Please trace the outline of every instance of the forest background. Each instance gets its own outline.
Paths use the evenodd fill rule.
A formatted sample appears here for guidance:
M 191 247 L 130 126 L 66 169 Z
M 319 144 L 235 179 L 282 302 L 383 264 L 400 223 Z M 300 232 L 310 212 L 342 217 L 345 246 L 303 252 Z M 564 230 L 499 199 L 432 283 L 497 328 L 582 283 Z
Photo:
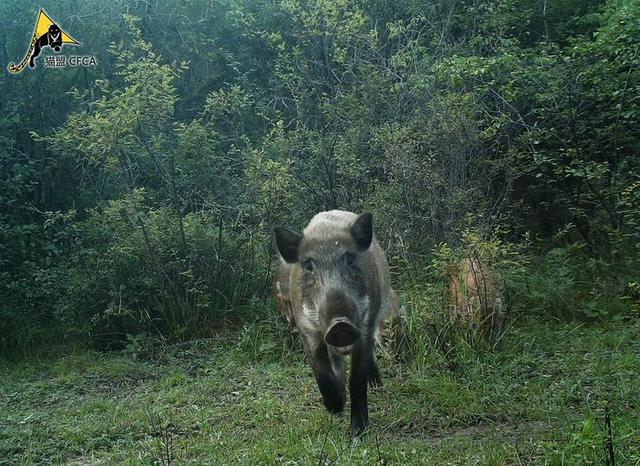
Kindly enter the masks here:
M 640 4 L 630 0 L 552 2 L 532 0 L 401 2 L 377 1 L 172 1 L 107 2 L 63 0 L 36 6 L 18 0 L 0 3 L 0 63 L 16 62 L 24 55 L 39 6 L 44 7 L 81 46 L 64 46 L 64 53 L 96 56 L 97 67 L 46 68 L 40 56 L 36 69 L 0 76 L 0 351 L 6 355 L 51 342 L 80 341 L 102 348 L 120 346 L 139 334 L 171 342 L 205 336 L 227 319 L 252 318 L 264 310 L 275 262 L 268 227 L 277 223 L 301 229 L 316 212 L 333 208 L 374 212 L 376 232 L 389 255 L 397 287 L 433 282 L 434 262 L 458 251 L 486 251 L 509 284 L 515 309 L 561 318 L 620 319 L 639 309 L 640 186 L 638 150 L 640 139 Z

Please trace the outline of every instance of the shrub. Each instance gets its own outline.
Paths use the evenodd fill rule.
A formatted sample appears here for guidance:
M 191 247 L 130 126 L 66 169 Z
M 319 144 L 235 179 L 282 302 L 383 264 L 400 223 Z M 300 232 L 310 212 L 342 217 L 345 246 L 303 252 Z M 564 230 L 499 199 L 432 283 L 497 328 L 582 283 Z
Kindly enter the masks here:
M 522 314 L 565 320 L 576 318 L 590 320 L 608 317 L 621 318 L 626 312 L 621 296 L 625 282 L 618 283 L 624 270 L 619 270 L 621 264 L 609 264 L 602 258 L 594 258 L 589 255 L 584 244 L 577 243 L 565 246 L 554 247 L 540 256 L 533 259 L 525 272 L 514 277 L 511 284 L 513 298 L 517 311 Z

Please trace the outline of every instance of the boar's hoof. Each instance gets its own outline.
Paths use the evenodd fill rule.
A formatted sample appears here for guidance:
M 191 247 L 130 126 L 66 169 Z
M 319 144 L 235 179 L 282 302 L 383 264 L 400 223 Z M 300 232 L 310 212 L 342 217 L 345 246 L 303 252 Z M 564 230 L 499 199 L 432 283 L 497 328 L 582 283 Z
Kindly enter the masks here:
M 346 347 L 356 342 L 360 336 L 360 331 L 348 318 L 338 318 L 334 320 L 325 334 L 324 339 L 327 344 L 336 347 Z
M 367 426 L 364 422 L 360 422 L 358 423 L 352 423 L 350 426 L 349 432 L 349 436 L 353 439 L 357 438 L 364 437 L 366 433 Z

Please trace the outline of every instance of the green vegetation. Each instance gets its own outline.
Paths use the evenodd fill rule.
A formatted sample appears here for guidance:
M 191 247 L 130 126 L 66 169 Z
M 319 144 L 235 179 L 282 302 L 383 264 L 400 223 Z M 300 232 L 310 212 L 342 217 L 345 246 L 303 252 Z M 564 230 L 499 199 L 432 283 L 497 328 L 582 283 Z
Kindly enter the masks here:
M 96 56 L 98 66 L 48 69 L 41 54 L 36 67 L 15 75 L 0 71 L 0 359 L 0 462 L 218 463 L 347 464 L 408 464 L 426 459 L 434 464 L 603 464 L 608 440 L 619 464 L 640 464 L 638 404 L 640 280 L 640 2 L 633 0 L 348 1 L 344 0 L 58 1 L 42 6 L 82 45 L 60 53 Z M 394 285 L 408 311 L 409 349 L 403 362 L 382 361 L 387 384 L 371 396 L 373 430 L 366 439 L 349 444 L 344 420 L 323 413 L 309 368 L 268 300 L 275 263 L 268 227 L 277 223 L 301 229 L 316 212 L 335 208 L 373 212 L 376 233 L 390 260 Z M 451 324 L 447 291 L 450 266 L 465 257 L 478 258 L 505 284 L 506 330 L 488 333 Z M 0 1 L 0 67 L 23 57 L 40 6 L 19 0 Z
M 285 328 L 273 320 L 225 333 L 216 339 L 196 341 L 140 353 L 106 354 L 86 351 L 11 364 L 1 369 L 0 410 L 3 414 L 0 436 L 0 456 L 9 462 L 85 464 L 89 463 L 168 464 L 167 457 L 177 464 L 323 464 L 377 464 L 425 464 L 605 464 L 605 412 L 610 413 L 617 464 L 637 465 L 640 460 L 640 414 L 637 409 L 640 393 L 636 382 L 640 366 L 640 326 L 636 323 L 599 325 L 520 322 L 505 336 L 504 351 L 459 357 L 455 369 L 441 365 L 435 356 L 426 364 L 399 364 L 384 358 L 381 362 L 385 386 L 373 390 L 371 398 L 372 429 L 367 438 L 350 443 L 347 436 L 348 416 L 334 417 L 325 412 L 309 368 L 298 349 L 293 349 Z
M 640 182 L 638 177 L 640 110 L 640 6 L 632 0 L 548 2 L 522 0 L 407 2 L 323 1 L 179 2 L 172 0 L 135 3 L 60 0 L 47 11 L 83 44 L 74 51 L 96 56 L 99 66 L 47 70 L 40 56 L 38 68 L 15 75 L 0 73 L 0 352 L 10 356 L 50 342 L 83 342 L 98 348 L 122 348 L 130 339 L 148 335 L 171 342 L 208 336 L 225 318 L 242 318 L 267 297 L 273 267 L 268 227 L 278 223 L 300 228 L 319 210 L 373 211 L 378 235 L 390 256 L 398 284 L 422 275 L 437 248 L 462 249 L 466 231 L 489 243 L 497 241 L 522 253 L 514 261 L 529 265 L 529 281 L 516 280 L 514 292 L 529 311 L 565 319 L 624 317 L 638 302 Z M 14 0 L 1 2 L 0 62 L 15 61 L 24 53 L 37 7 Z

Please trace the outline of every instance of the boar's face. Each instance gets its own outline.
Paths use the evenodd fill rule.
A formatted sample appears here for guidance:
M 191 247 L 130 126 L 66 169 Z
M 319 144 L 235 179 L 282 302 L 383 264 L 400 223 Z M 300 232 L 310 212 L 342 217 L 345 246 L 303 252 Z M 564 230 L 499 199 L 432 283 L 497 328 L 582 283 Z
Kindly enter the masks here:
M 365 254 L 371 245 L 373 237 L 372 214 L 362 214 L 348 227 L 339 228 L 334 224 L 328 224 L 324 227 L 314 229 L 310 234 L 304 235 L 282 227 L 274 228 L 276 243 L 280 253 L 287 262 L 296 264 L 300 269 L 299 282 L 302 299 L 303 315 L 308 316 L 324 334 L 325 343 L 342 349 L 355 343 L 360 336 L 360 328 L 369 306 L 365 276 L 366 271 Z

